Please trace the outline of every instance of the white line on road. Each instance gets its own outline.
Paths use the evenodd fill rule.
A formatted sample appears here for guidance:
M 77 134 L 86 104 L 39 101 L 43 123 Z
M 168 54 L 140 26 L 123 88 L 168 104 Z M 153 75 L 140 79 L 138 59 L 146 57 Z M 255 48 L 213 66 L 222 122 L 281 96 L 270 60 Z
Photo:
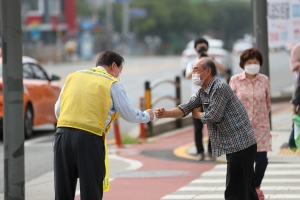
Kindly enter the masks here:
M 166 195 L 168 196 L 164 196 L 162 199 L 162 200 L 169 199 L 175 199 L 173 200 L 177 199 L 181 200 L 190 199 L 194 199 L 192 198 L 196 197 L 196 195 Z
M 300 180 L 298 179 L 276 179 L 264 178 L 263 181 L 263 183 L 300 183 Z M 191 182 L 192 183 L 224 183 L 225 185 L 226 180 L 224 179 L 204 179 L 200 178 L 202 179 L 197 179 Z
M 224 195 L 222 194 L 207 194 L 205 195 L 168 195 L 163 197 L 162 200 L 175 200 L 196 199 L 224 199 Z M 300 194 L 277 194 L 271 195 L 265 194 L 265 199 L 289 199 L 289 200 L 293 199 L 297 199 L 299 200 L 299 196 Z
M 206 187 L 195 186 L 193 187 L 183 187 L 178 190 L 179 191 L 224 191 L 226 188 L 224 186 Z M 260 188 L 265 191 L 274 190 L 279 191 L 277 190 L 288 191 L 286 190 L 300 191 L 300 186 L 263 186 Z
M 268 171 L 268 169 L 265 173 L 265 175 L 274 175 L 278 176 L 283 175 L 291 175 L 295 176 L 296 175 L 300 175 L 300 170 L 295 170 L 279 171 Z M 205 172 L 200 176 L 225 176 L 226 174 L 226 172 L 224 171 L 207 171 L 209 172 Z
M 113 159 L 125 162 L 129 164 L 130 166 L 125 169 L 127 170 L 135 170 L 143 166 L 143 163 L 139 161 L 135 160 L 122 157 L 119 156 L 115 154 L 109 154 L 109 158 L 112 159 Z
M 293 168 L 299 168 L 300 171 L 300 164 L 293 164 L 289 163 L 283 164 L 282 163 L 280 164 L 270 163 L 272 164 L 268 164 L 267 169 L 270 168 L 282 168 L 286 169 Z M 226 169 L 227 167 L 227 165 L 225 164 L 221 164 L 217 165 L 213 168 L 216 169 Z
M 112 159 L 121 161 L 125 162 L 129 164 L 129 167 L 126 168 L 126 170 L 136 170 L 144 165 L 143 164 L 143 163 L 139 161 L 135 160 L 122 157 L 119 156 L 115 154 L 109 154 L 109 159 Z M 80 195 L 80 191 L 78 190 L 77 189 L 75 196 Z M 115 179 L 110 179 L 110 181 L 112 181 Z

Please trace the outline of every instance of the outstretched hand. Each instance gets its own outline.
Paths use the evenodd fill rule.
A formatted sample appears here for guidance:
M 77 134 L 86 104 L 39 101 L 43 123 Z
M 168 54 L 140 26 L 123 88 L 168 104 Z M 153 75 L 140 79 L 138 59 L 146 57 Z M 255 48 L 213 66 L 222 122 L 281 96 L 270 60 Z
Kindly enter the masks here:
M 150 117 L 150 121 L 152 121 L 154 118 L 154 114 L 152 110 L 150 109 L 148 109 L 144 111 L 148 113 Z
M 166 116 L 166 112 L 164 108 L 156 108 L 155 113 L 156 118 L 165 118 Z

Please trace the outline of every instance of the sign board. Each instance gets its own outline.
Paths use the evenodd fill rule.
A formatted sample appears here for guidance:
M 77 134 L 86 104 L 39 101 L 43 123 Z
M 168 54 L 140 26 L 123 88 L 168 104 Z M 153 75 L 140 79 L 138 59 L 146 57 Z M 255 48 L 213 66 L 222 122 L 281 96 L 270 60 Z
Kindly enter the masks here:
M 130 11 L 130 16 L 135 17 L 145 17 L 147 15 L 147 11 L 144 9 L 135 8 L 131 8 Z
M 38 22 L 34 22 L 32 23 L 31 24 L 31 33 L 30 31 L 31 39 L 34 41 L 36 41 L 40 39 L 41 33 L 40 29 L 39 28 L 39 24 Z
M 269 47 L 273 48 L 274 47 L 280 47 L 284 46 L 288 43 L 295 43 L 300 41 L 300 0 L 268 0 L 268 35 Z
M 119 3 L 130 2 L 132 0 L 114 0 L 114 2 Z

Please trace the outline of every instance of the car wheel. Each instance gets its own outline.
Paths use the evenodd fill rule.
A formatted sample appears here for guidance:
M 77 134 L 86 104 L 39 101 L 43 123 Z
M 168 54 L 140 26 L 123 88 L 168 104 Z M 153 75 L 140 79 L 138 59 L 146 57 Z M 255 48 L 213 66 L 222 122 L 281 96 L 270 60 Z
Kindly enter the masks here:
M 30 138 L 32 136 L 33 130 L 33 112 L 31 106 L 27 105 L 26 107 L 24 121 L 24 132 L 25 138 Z

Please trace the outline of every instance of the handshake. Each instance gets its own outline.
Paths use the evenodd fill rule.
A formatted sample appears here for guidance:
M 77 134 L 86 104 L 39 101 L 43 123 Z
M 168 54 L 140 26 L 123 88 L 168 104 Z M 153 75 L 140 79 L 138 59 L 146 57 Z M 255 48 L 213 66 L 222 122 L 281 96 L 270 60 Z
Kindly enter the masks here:
M 154 120 L 155 116 L 157 118 L 165 118 L 166 116 L 164 115 L 165 111 L 165 109 L 163 108 L 157 108 L 154 113 L 151 109 L 144 110 L 146 111 L 143 111 L 148 113 L 150 117 L 150 121 Z
M 184 116 L 184 114 L 182 110 L 180 108 L 176 107 L 170 110 L 165 110 L 165 108 L 156 108 L 154 113 L 153 112 L 151 109 L 145 110 L 150 116 L 150 120 L 151 122 L 154 118 L 154 114 L 155 116 L 157 118 L 180 118 Z M 192 110 L 192 114 L 194 118 L 200 119 L 200 117 L 202 110 L 199 106 L 198 108 L 195 108 Z

